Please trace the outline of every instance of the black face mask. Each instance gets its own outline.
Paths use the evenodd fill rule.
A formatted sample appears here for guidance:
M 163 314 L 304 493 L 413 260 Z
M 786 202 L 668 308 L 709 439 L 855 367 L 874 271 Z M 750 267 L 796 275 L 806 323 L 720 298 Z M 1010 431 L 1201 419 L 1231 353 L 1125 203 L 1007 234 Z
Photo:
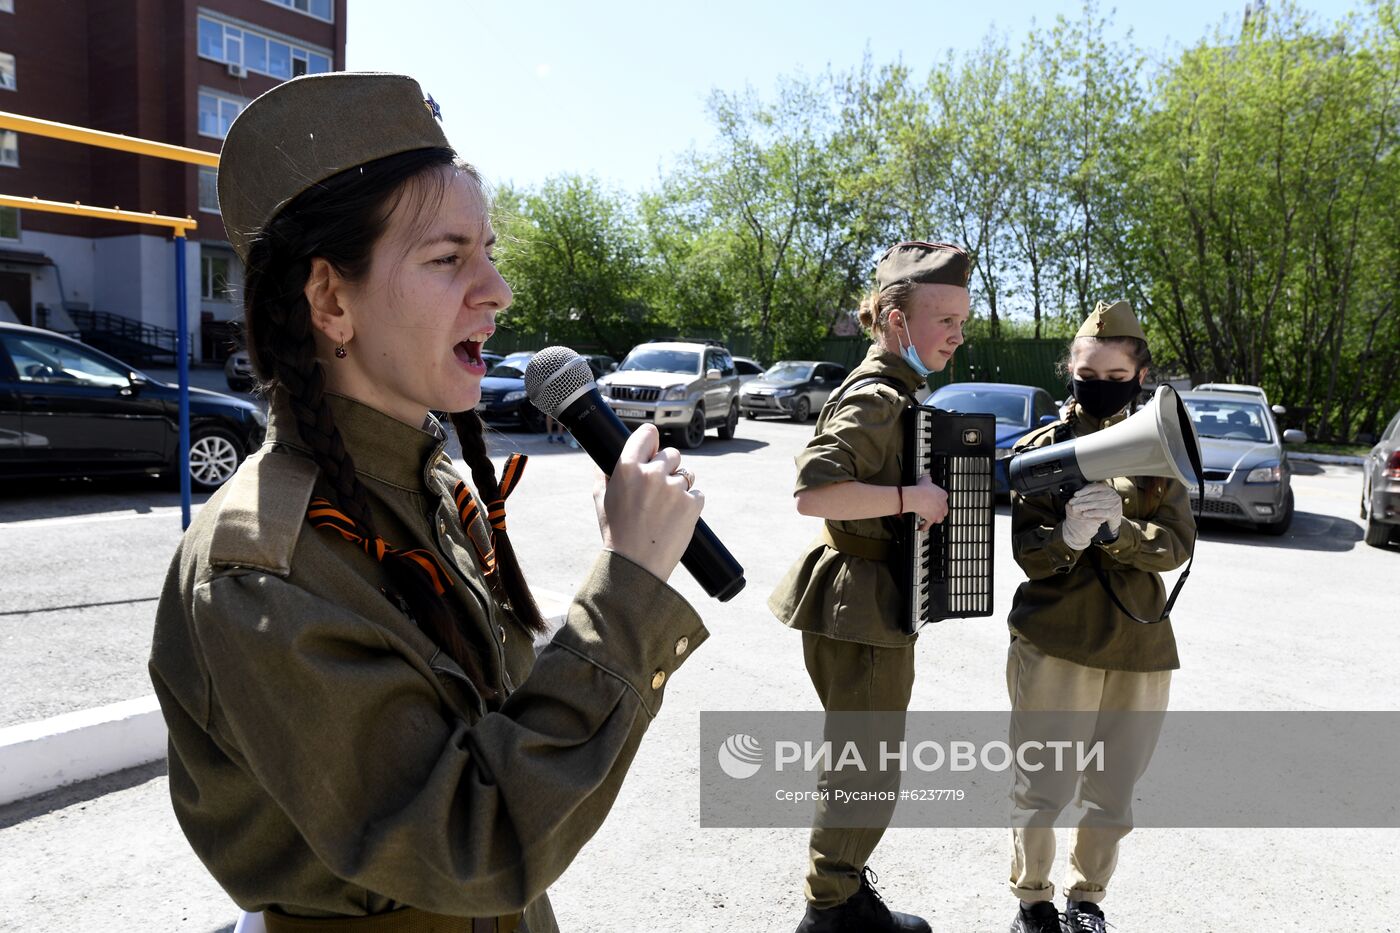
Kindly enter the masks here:
M 1123 382 L 1104 380 L 1085 380 L 1073 379 L 1071 385 L 1073 396 L 1085 412 L 1094 418 L 1101 419 L 1117 413 L 1125 407 L 1139 395 L 1141 388 L 1139 380 L 1135 378 L 1129 381 Z

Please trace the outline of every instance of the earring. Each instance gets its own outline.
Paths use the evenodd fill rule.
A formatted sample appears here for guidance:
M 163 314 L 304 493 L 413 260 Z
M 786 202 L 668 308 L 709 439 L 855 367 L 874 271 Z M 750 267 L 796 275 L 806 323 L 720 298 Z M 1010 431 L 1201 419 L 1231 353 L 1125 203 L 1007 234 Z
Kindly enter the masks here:
M 348 355 L 342 339 L 338 346 L 336 347 L 334 352 L 337 359 L 344 359 Z

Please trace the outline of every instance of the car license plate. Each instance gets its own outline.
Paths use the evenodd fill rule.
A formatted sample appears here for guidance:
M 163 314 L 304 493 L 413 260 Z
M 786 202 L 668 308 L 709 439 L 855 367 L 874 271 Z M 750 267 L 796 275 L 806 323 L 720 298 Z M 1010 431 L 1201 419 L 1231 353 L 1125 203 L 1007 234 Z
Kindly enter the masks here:
M 642 419 L 647 419 L 647 414 L 646 410 L 627 408 L 620 408 L 616 410 L 619 417 L 623 418 Z
M 1223 498 L 1226 484 L 1221 483 L 1205 483 L 1205 497 L 1212 499 Z

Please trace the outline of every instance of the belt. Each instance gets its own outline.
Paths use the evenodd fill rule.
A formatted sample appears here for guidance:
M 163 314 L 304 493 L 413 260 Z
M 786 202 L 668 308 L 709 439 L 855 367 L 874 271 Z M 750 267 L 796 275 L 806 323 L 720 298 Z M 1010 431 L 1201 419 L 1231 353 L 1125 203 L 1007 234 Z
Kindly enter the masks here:
M 829 523 L 823 522 L 823 539 L 826 545 L 844 554 L 869 560 L 880 561 L 887 561 L 893 554 L 893 542 L 887 539 L 877 539 L 847 533 L 834 528 Z
M 267 933 L 516 933 L 522 918 L 520 914 L 491 918 L 475 918 L 455 917 L 435 914 L 413 908 L 403 908 L 389 912 L 355 917 L 311 918 L 294 917 L 268 910 L 262 914 Z

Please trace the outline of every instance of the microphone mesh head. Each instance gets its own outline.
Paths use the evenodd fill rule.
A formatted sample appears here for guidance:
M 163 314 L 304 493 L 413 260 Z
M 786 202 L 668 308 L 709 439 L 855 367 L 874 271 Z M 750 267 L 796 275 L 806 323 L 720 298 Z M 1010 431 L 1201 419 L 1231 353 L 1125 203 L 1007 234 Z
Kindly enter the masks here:
M 571 349 L 563 346 L 553 346 L 536 353 L 529 363 L 525 375 L 525 388 L 530 401 L 546 415 L 555 416 L 565 403 L 594 384 L 593 372 L 586 361 Z

